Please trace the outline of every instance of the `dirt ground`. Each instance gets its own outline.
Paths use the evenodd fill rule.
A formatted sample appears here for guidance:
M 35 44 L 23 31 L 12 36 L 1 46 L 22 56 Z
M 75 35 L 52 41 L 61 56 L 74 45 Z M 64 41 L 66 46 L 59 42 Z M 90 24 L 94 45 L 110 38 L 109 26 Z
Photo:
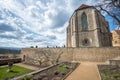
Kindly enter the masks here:
M 35 66 L 29 65 L 22 63 L 16 63 L 18 64 L 14 64 L 16 65 L 27 68 L 33 70 L 37 70 L 41 68 Z

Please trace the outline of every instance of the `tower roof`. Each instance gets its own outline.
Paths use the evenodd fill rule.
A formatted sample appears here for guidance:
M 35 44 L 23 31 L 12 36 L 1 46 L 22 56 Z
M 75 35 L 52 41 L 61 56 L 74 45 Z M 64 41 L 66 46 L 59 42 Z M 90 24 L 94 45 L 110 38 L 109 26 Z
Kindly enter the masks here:
M 76 9 L 76 10 L 80 10 L 92 7 L 94 6 L 90 6 L 88 5 L 82 4 L 81 6 Z

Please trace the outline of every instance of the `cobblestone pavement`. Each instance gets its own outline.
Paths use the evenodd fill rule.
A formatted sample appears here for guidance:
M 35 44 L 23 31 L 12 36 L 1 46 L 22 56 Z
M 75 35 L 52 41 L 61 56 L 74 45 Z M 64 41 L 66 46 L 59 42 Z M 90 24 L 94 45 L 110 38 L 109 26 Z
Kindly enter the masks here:
M 68 77 L 64 80 L 101 80 L 100 77 L 99 72 L 97 66 L 97 64 L 106 64 L 104 63 L 99 63 L 87 62 L 84 62 L 80 63 L 80 64 Z

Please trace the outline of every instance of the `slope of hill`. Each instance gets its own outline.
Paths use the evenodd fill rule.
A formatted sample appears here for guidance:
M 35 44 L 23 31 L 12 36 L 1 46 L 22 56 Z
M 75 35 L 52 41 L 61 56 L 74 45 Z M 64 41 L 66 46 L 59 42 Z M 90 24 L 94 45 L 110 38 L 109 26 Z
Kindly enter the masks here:
M 20 54 L 21 49 L 9 48 L 0 48 L 0 54 Z

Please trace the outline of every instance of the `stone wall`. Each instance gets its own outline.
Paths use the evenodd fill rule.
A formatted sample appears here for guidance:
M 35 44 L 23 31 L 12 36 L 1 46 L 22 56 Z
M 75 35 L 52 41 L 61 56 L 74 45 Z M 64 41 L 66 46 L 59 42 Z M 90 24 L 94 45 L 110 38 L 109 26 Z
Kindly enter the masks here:
M 120 60 L 109 60 L 110 65 L 115 65 L 120 67 Z
M 38 57 L 38 54 L 42 54 L 43 52 L 46 53 L 50 53 L 49 56 L 51 56 L 52 59 L 56 59 L 54 58 L 58 57 L 59 54 L 62 53 L 60 57 L 60 61 L 83 61 L 98 62 L 103 62 L 107 61 L 111 59 L 113 59 L 120 56 L 120 47 L 104 47 L 100 48 L 26 48 L 22 49 L 21 54 L 22 59 L 24 54 L 26 57 L 29 57 L 29 59 L 26 59 L 26 62 L 31 63 L 33 63 L 34 58 Z
M 114 30 L 112 33 L 112 42 L 113 46 L 120 46 L 120 30 Z
M 74 49 L 75 55 L 74 56 L 74 60 L 77 61 L 88 61 L 99 62 L 103 62 L 117 57 L 120 56 L 120 47 L 118 48 L 109 48 L 103 47 L 105 48 L 84 48 Z

